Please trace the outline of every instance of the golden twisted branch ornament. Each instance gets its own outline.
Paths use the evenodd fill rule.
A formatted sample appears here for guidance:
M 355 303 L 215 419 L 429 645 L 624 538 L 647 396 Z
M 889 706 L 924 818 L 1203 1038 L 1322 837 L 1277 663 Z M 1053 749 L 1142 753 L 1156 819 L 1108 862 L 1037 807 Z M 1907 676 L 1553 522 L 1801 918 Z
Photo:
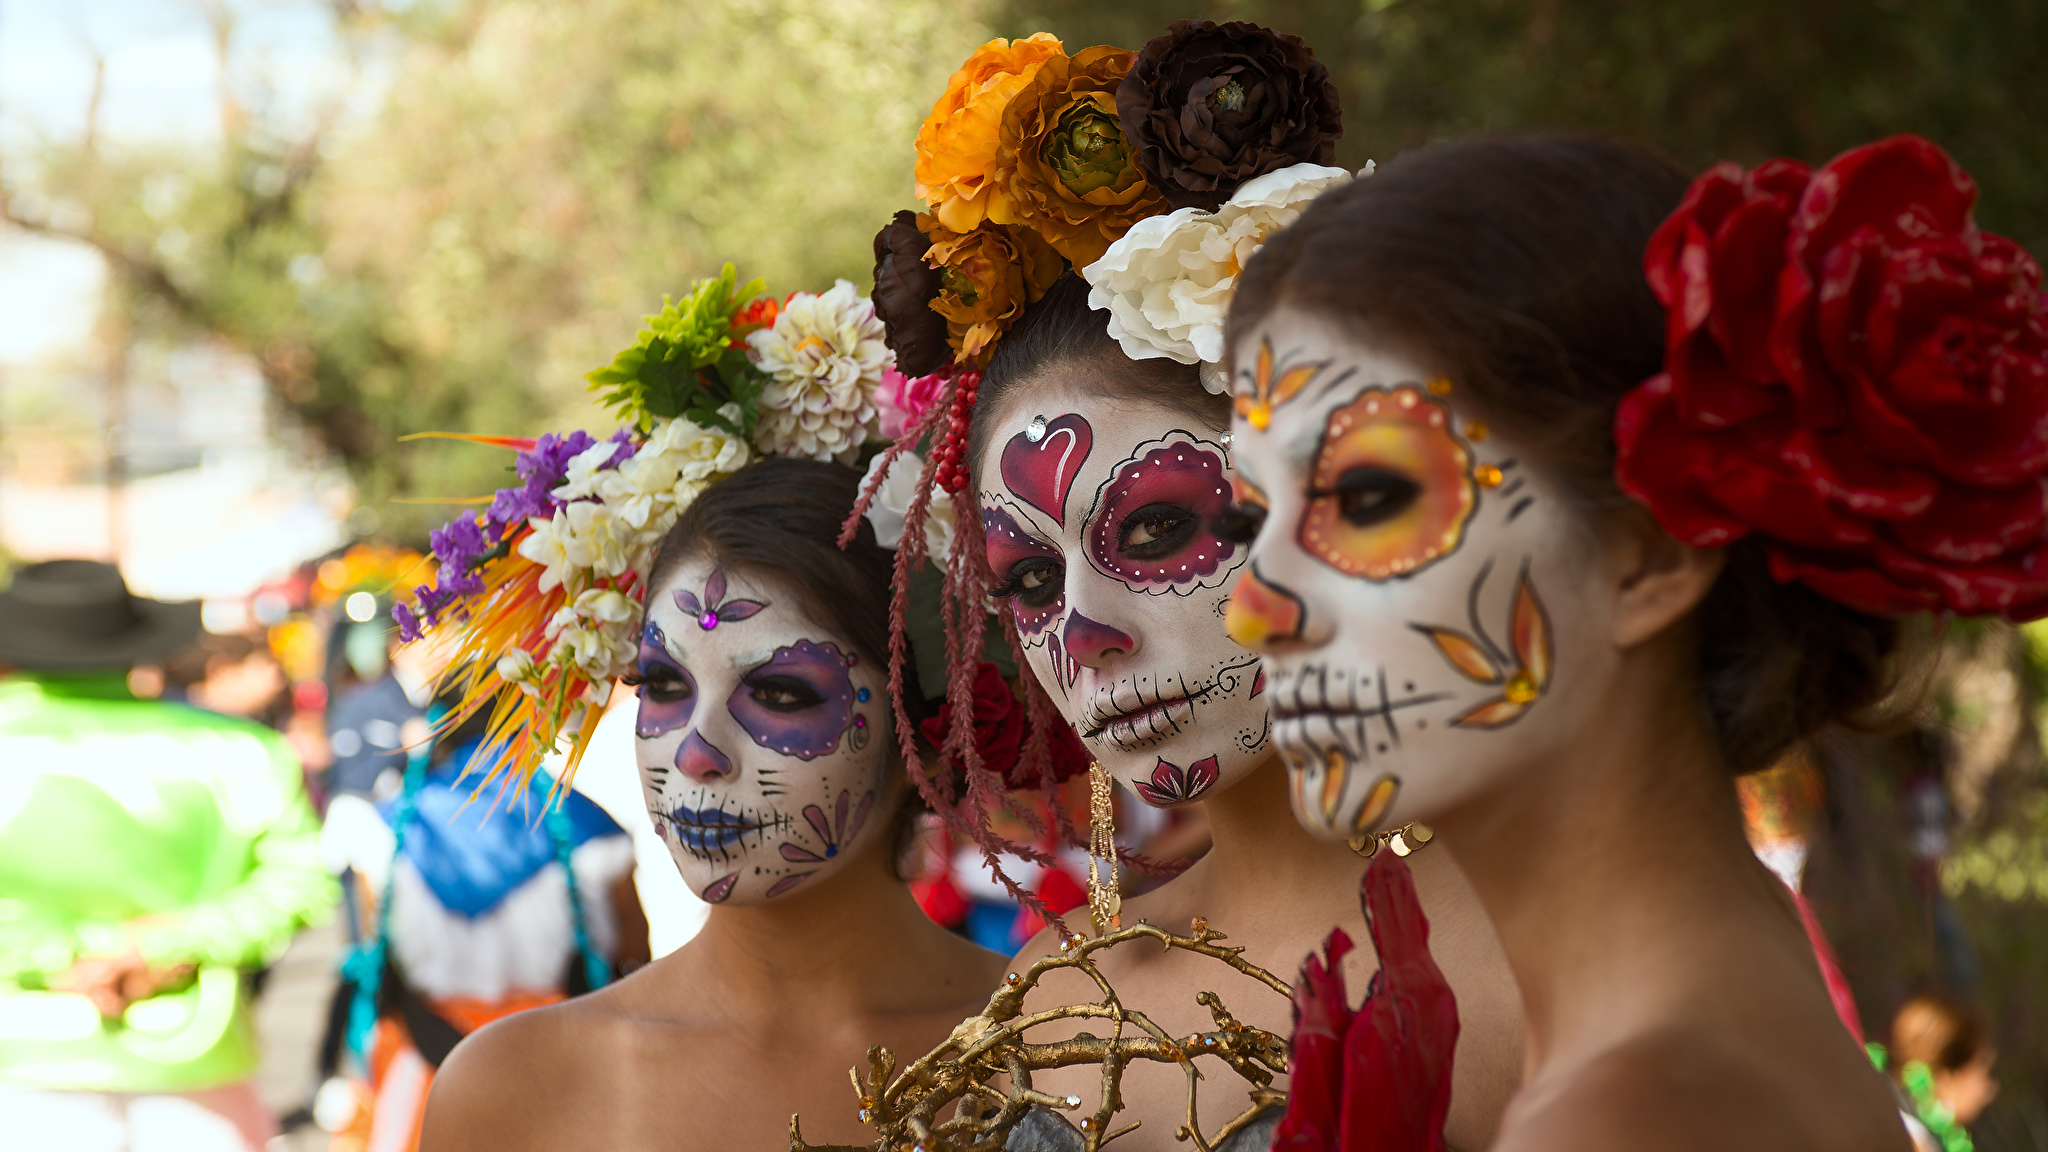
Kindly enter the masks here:
M 1087 939 L 1068 935 L 1057 953 L 1040 958 L 1021 973 L 1010 973 L 980 1014 L 966 1019 L 937 1047 L 897 1072 L 895 1055 L 888 1048 L 869 1048 L 867 1072 L 849 1069 L 863 1121 L 877 1128 L 878 1138 L 868 1145 L 813 1145 L 803 1141 L 797 1115 L 790 1121 L 791 1152 L 996 1152 L 1033 1104 L 1057 1111 L 1079 1110 L 1080 1096 L 1055 1097 L 1032 1088 L 1033 1072 L 1088 1063 L 1102 1066 L 1102 1095 L 1096 1111 L 1078 1124 L 1085 1148 L 1092 1152 L 1139 1127 L 1138 1121 L 1110 1132 L 1111 1119 L 1122 1107 L 1119 1089 L 1123 1068 L 1136 1059 L 1179 1064 L 1187 1076 L 1187 1121 L 1175 1134 L 1201 1152 L 1210 1152 L 1269 1108 L 1284 1104 L 1286 1094 L 1271 1088 L 1275 1076 L 1287 1073 L 1287 1039 L 1240 1023 L 1213 992 L 1199 992 L 1196 1001 L 1210 1010 L 1216 1029 L 1177 1038 L 1169 1035 L 1141 1011 L 1126 1007 L 1094 962 L 1094 954 L 1143 939 L 1212 958 L 1292 999 L 1290 985 L 1241 957 L 1242 948 L 1215 943 L 1226 938 L 1197 916 L 1185 936 L 1144 923 Z M 1247 1108 L 1210 1138 L 1202 1133 L 1197 1116 L 1198 1057 L 1215 1057 L 1250 1084 Z M 1103 999 L 1025 1014 L 1022 1003 L 1045 973 L 1076 968 L 1095 981 Z M 1114 1025 L 1114 1034 L 1103 1038 L 1084 1032 L 1063 1040 L 1034 1044 L 1024 1034 L 1038 1026 L 1069 1019 L 1102 1019 Z M 952 1117 L 941 1120 L 938 1113 L 959 1102 Z M 991 1083 L 1007 1076 L 1004 1088 Z

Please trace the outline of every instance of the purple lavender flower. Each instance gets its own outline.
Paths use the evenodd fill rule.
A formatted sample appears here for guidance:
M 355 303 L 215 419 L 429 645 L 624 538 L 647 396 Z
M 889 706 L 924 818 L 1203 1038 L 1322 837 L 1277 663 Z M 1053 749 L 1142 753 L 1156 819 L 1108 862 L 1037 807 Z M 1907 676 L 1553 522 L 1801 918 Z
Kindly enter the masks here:
M 422 623 L 404 603 L 393 604 L 391 615 L 399 629 L 401 641 L 410 642 L 420 639 L 423 634 Z
M 522 480 L 520 487 L 500 489 L 486 513 L 491 526 L 499 531 L 535 517 L 550 518 L 560 504 L 550 493 L 565 480 L 568 461 L 597 442 L 588 433 L 578 430 L 561 437 L 551 433 L 543 434 L 531 451 L 519 452 L 514 467 Z

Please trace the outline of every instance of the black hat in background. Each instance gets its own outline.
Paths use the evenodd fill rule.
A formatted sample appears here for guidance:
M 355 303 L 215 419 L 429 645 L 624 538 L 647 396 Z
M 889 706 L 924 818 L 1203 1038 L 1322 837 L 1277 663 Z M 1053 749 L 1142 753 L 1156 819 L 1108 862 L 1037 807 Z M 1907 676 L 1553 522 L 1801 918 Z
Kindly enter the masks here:
M 15 571 L 11 586 L 0 594 L 0 664 L 29 671 L 91 671 L 124 669 L 137 662 L 170 653 L 192 641 L 202 631 L 199 602 L 163 602 L 131 595 L 116 565 L 86 560 L 54 560 L 26 566 Z

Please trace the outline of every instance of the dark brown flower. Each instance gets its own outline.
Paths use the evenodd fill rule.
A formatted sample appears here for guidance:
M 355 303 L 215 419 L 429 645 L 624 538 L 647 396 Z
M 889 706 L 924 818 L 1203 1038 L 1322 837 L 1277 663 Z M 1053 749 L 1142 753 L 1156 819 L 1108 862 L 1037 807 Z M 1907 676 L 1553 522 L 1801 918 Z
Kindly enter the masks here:
M 1153 187 L 1175 207 L 1215 208 L 1248 179 L 1300 163 L 1330 164 L 1342 129 L 1340 99 L 1327 71 L 1302 39 L 1243 22 L 1180 21 L 1145 46 L 1118 88 L 1116 102 L 1123 129 L 1138 151 L 1138 164 Z
M 942 272 L 926 263 L 925 255 L 932 243 L 919 228 L 916 214 L 901 210 L 874 238 L 875 257 L 873 302 L 877 316 L 885 324 L 885 342 L 896 355 L 898 370 L 911 378 L 925 376 L 941 368 L 949 355 L 946 320 L 931 307 L 942 288 Z

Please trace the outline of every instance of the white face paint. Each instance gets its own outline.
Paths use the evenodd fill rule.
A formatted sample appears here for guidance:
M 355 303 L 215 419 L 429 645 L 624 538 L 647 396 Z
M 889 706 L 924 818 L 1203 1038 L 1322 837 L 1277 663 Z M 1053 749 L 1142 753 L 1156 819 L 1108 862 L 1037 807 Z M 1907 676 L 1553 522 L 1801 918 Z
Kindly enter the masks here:
M 1591 598 L 1595 546 L 1556 486 L 1459 405 L 1456 386 L 1386 346 L 1358 341 L 1322 319 L 1283 307 L 1240 341 L 1232 378 L 1240 508 L 1266 511 L 1227 614 L 1232 637 L 1264 654 L 1277 746 L 1289 766 L 1296 815 L 1311 831 L 1340 839 L 1434 817 L 1532 765 L 1565 753 L 1618 673 L 1616 652 L 1599 642 L 1610 607 Z
M 981 465 L 980 493 L 990 566 L 1013 606 L 1027 662 L 1033 673 L 1103 766 L 1157 807 L 1185 803 L 1228 786 L 1269 755 L 1269 720 L 1256 656 L 1227 639 L 1220 624 L 1230 581 L 1245 559 L 1245 548 L 1217 539 L 1207 522 L 1228 507 L 1232 470 L 1221 436 L 1165 408 L 1040 387 L 1003 412 Z
M 757 903 L 818 882 L 884 836 L 890 740 L 885 671 L 858 657 L 847 641 L 815 623 L 777 586 L 728 573 L 708 559 L 683 562 L 651 593 L 639 657 L 638 763 L 649 811 L 689 887 L 710 903 Z

